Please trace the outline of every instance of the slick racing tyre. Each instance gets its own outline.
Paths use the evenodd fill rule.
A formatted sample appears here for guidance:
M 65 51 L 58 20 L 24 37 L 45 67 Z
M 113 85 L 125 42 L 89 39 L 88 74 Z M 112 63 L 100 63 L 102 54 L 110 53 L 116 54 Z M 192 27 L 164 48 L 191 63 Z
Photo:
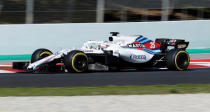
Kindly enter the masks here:
M 166 64 L 168 69 L 171 70 L 175 70 L 180 71 L 187 70 L 188 67 L 190 62 L 190 58 L 188 53 L 186 51 L 177 49 L 173 49 L 169 51 L 166 57 Z
M 40 73 L 55 72 L 63 72 L 62 66 L 58 66 L 55 64 L 59 62 L 59 60 L 54 60 L 54 61 L 41 65 L 38 70 L 34 71 L 36 73 Z M 50 50 L 46 49 L 41 49 L 43 48 L 39 49 L 38 49 L 35 51 L 34 52 L 32 55 L 31 59 L 31 63 L 35 62 L 49 56 L 53 54 Z
M 70 52 L 64 57 L 64 64 L 66 68 L 68 71 L 69 72 L 81 72 L 79 73 L 83 72 L 86 72 L 88 69 L 88 58 L 86 54 L 81 51 L 75 50 L 74 50 Z
M 37 50 L 33 52 L 31 59 L 31 63 L 35 62 L 44 58 L 53 54 L 50 50 L 46 49 L 37 49 Z

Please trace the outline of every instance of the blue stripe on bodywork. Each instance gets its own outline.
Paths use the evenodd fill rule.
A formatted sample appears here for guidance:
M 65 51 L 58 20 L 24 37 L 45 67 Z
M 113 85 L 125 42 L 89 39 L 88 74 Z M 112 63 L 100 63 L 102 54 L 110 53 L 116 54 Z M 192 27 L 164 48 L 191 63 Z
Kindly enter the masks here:
M 141 43 L 145 43 L 149 41 L 150 41 L 147 37 L 145 40 L 141 41 Z
M 141 41 L 145 39 L 147 39 L 142 36 L 141 38 L 137 38 L 136 41 L 140 42 Z
M 52 57 L 47 60 L 45 60 L 37 65 L 37 66 L 32 69 L 34 70 L 38 69 L 36 68 L 38 67 L 42 64 L 49 62 L 50 60 L 56 56 L 56 55 Z
M 137 41 L 141 43 L 143 41 L 147 39 L 148 38 L 144 38 L 137 40 Z
M 143 36 L 140 36 L 136 38 L 136 41 L 139 39 L 143 38 Z
M 150 40 L 141 44 L 144 44 L 149 43 L 154 41 Z
M 153 41 L 147 38 L 148 37 L 141 36 L 139 37 L 135 40 L 141 43 L 141 44 L 145 44 L 149 42 L 151 42 Z

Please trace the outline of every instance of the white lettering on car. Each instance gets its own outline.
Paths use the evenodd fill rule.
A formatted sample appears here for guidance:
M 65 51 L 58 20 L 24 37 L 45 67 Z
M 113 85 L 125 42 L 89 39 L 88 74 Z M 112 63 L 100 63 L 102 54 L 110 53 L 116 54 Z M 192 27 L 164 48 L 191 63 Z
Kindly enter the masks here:
M 130 58 L 132 59 L 145 60 L 146 60 L 146 55 L 131 55 Z
M 130 48 L 141 48 L 145 46 L 141 44 L 130 43 L 132 44 L 128 44 L 126 45 Z

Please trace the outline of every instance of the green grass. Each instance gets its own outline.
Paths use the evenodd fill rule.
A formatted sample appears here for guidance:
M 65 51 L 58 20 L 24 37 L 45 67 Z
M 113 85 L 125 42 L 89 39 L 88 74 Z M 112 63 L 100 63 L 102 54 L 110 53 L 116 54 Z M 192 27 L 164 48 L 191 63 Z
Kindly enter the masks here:
M 12 67 L 0 67 L 0 69 L 12 69 Z
M 133 95 L 152 94 L 177 94 L 196 93 L 210 93 L 210 84 L 180 84 L 178 85 L 163 85 L 143 86 L 114 86 L 94 87 L 72 87 L 52 88 L 0 88 L 0 96 L 80 96 L 99 95 Z

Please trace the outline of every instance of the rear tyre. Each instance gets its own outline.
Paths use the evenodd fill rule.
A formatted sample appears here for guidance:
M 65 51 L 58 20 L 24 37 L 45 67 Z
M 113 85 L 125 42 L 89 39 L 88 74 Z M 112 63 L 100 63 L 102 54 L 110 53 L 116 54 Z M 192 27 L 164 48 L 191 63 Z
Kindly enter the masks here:
M 168 69 L 171 70 L 175 70 L 180 71 L 187 70 L 188 67 L 190 62 L 190 58 L 188 53 L 186 51 L 177 49 L 173 49 L 169 51 L 166 57 L 166 64 Z
M 84 52 L 76 50 L 74 50 L 70 52 L 64 57 L 64 63 L 65 67 L 68 71 L 69 72 L 79 72 L 77 73 L 86 72 L 88 69 L 88 58 L 86 54 Z

